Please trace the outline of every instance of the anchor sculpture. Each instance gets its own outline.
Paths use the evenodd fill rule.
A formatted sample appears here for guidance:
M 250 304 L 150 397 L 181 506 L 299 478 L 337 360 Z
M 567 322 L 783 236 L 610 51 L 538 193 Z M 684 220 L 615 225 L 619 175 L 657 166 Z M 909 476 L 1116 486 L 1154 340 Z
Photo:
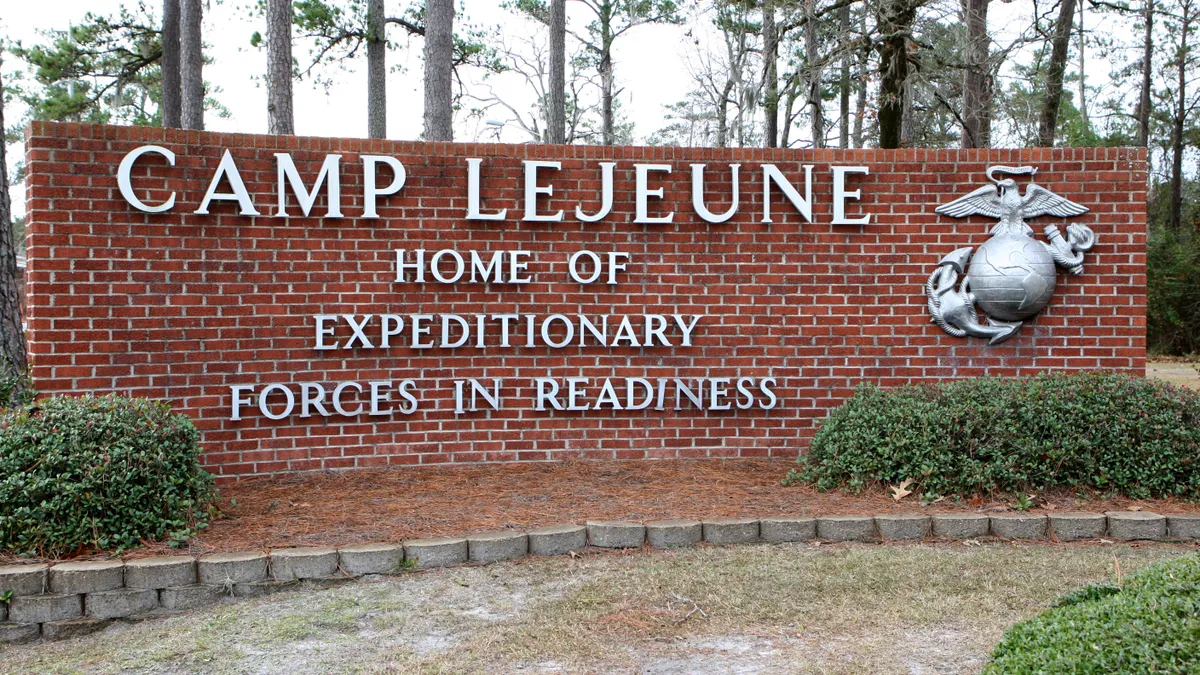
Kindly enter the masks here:
M 990 345 L 1001 343 L 1016 334 L 1025 320 L 1037 314 L 1049 302 L 1056 284 L 1056 265 L 1064 267 L 1071 275 L 1082 274 L 1084 254 L 1095 245 L 1095 233 L 1084 224 L 1068 223 L 1066 239 L 1055 224 L 1047 224 L 1043 229 L 1049 243 L 1033 239 L 1034 232 L 1025 220 L 1047 214 L 1062 217 L 1076 216 L 1088 212 L 1086 208 L 1031 182 L 1023 195 L 1013 178 L 996 179 L 995 174 L 1034 175 L 1038 170 L 1033 167 L 988 167 L 986 174 L 994 184 L 983 187 L 937 208 L 937 213 L 960 218 L 975 214 L 982 214 L 1000 220 L 990 231 L 993 236 L 976 251 L 969 247 L 957 249 L 942 259 L 927 281 L 925 289 L 932 321 L 952 336 L 988 338 Z M 987 314 L 987 324 L 980 324 L 977 307 Z

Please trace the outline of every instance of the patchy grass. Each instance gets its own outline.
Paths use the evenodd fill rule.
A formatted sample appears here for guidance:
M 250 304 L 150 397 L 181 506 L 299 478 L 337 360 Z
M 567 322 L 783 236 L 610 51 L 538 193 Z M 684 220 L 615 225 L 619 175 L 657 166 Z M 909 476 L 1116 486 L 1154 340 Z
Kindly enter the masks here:
M 1190 361 L 1179 360 L 1170 362 L 1154 361 L 1148 362 L 1146 366 L 1146 376 L 1163 380 L 1170 383 L 1194 389 L 1200 389 L 1200 364 L 1194 360 Z
M 414 573 L 376 583 L 361 583 L 319 592 L 294 592 L 138 624 L 121 625 L 95 635 L 62 642 L 0 649 L 0 672 L 97 673 L 134 672 L 290 672 L 300 663 L 311 672 L 474 672 L 619 671 L 664 672 L 709 671 L 847 673 L 880 672 L 976 672 L 1006 627 L 1045 608 L 1060 594 L 1081 585 L 1114 578 L 1117 563 L 1124 575 L 1155 561 L 1196 549 L 1177 545 L 1110 546 L 966 545 L 927 546 L 753 546 L 589 555 L 579 559 L 530 559 L 522 562 Z

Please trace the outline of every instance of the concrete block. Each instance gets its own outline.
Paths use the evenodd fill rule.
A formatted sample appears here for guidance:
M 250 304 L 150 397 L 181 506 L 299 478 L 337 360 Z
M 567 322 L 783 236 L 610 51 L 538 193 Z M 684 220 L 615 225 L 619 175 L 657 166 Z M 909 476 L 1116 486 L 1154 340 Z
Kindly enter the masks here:
M 647 541 L 651 547 L 662 548 L 693 546 L 701 541 L 703 532 L 702 524 L 698 521 L 673 519 L 650 521 L 645 523 Z
M 221 586 L 239 583 L 249 583 L 267 579 L 268 556 L 262 552 L 247 551 L 243 552 L 207 554 L 197 560 L 197 576 L 200 584 Z
M 1170 515 L 1166 516 L 1168 523 L 1168 532 L 1170 537 L 1178 539 L 1189 540 L 1200 539 L 1200 514 L 1192 514 L 1188 515 Z
M 1166 538 L 1167 530 L 1167 518 L 1157 513 L 1128 511 L 1129 512 L 1108 512 L 1108 534 L 1111 538 L 1123 540 L 1157 540 Z
M 625 521 L 587 521 L 588 542 L 594 546 L 608 548 L 637 548 L 642 546 L 645 540 L 645 527 L 640 523 Z
M 873 541 L 878 539 L 874 518 L 870 516 L 850 515 L 821 516 L 817 518 L 817 533 L 819 538 L 832 541 Z
M 739 544 L 759 541 L 760 528 L 758 519 L 748 518 L 716 518 L 702 521 L 704 541 L 717 545 Z
M 189 585 L 177 587 L 165 588 L 159 591 L 159 599 L 163 608 L 175 611 L 192 609 L 206 606 L 216 603 L 228 592 L 219 586 L 205 585 Z
M 64 595 L 58 594 L 48 594 L 33 596 L 19 596 L 14 598 L 9 606 L 9 621 L 15 623 L 41 623 L 78 618 L 83 616 L 82 596 L 75 594 Z
M 775 543 L 805 541 L 816 537 L 816 520 L 812 518 L 790 517 L 772 517 L 760 519 L 760 537 L 765 541 Z
M 433 538 L 408 540 L 404 542 L 406 560 L 411 562 L 416 569 L 424 569 L 449 566 L 464 563 L 468 560 L 469 547 L 466 538 L 438 537 Z
M 530 555 L 563 555 L 583 549 L 587 544 L 587 528 L 583 526 L 568 524 L 541 527 L 527 532 Z
M 332 576 L 303 579 L 302 584 L 307 588 L 322 590 L 331 588 L 354 582 L 356 577 L 341 575 L 336 575 Z
M 276 580 L 282 581 L 332 576 L 336 571 L 338 563 L 338 551 L 332 548 L 300 547 L 276 550 L 270 552 L 270 562 L 271 576 Z
M 466 537 L 468 545 L 468 558 L 471 563 L 488 563 L 521 558 L 528 554 L 528 538 L 524 532 L 504 531 L 494 531 L 469 535 Z
M 48 564 L 24 564 L 18 565 L 0 566 L 0 595 L 12 589 L 14 596 L 44 594 L 47 590 L 47 576 Z
M 234 584 L 233 589 L 234 596 L 248 598 L 260 597 L 284 591 L 296 589 L 300 587 L 300 580 L 293 579 L 280 581 L 274 580 L 267 580 Z
M 985 536 L 989 534 L 990 521 L 987 515 L 972 513 L 945 513 L 931 515 L 933 536 L 959 540 L 972 539 Z
M 80 561 L 57 564 L 49 569 L 49 588 L 51 594 L 82 594 L 115 589 L 123 587 L 124 563 L 120 561 Z
M 33 641 L 38 639 L 40 635 L 40 626 L 36 623 L 23 623 L 0 622 L 0 644 L 19 644 Z
M 1042 540 L 1047 538 L 1048 526 L 1048 518 L 1044 515 L 1040 515 L 1021 513 L 1007 513 L 990 516 L 990 526 L 992 534 L 998 537 L 1011 539 Z
M 112 620 L 107 619 L 82 618 L 63 621 L 49 622 L 42 625 L 42 634 L 45 639 L 51 641 L 73 638 L 97 632 L 111 625 Z
M 130 616 L 155 609 L 158 605 L 158 591 L 154 589 L 118 589 L 87 594 L 84 598 L 85 615 L 90 618 L 101 619 L 117 618 Z
M 338 550 L 339 566 L 343 572 L 350 575 L 377 574 L 385 574 L 398 572 L 404 559 L 404 550 L 402 545 L 381 543 L 371 543 L 343 547 Z
M 125 587 L 137 589 L 157 589 L 195 584 L 197 579 L 195 559 L 190 556 L 158 556 L 127 561 L 125 565 Z
M 911 540 L 922 540 L 931 533 L 931 520 L 930 516 L 918 514 L 881 514 L 874 517 L 875 524 L 883 540 L 888 541 Z
M 1064 541 L 1101 538 L 1105 535 L 1107 528 L 1107 519 L 1104 514 L 1084 512 L 1049 513 L 1049 527 L 1057 539 Z

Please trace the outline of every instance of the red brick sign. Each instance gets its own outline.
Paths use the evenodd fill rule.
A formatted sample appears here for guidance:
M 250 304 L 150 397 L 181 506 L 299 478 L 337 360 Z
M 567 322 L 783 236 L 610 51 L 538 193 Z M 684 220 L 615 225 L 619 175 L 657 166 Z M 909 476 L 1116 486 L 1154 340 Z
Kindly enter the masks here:
M 201 427 L 209 468 L 225 477 L 382 465 L 604 458 L 796 456 L 818 421 L 862 382 L 891 386 L 947 378 L 1089 368 L 1140 370 L 1144 367 L 1145 245 L 1145 161 L 1141 151 L 1131 149 L 823 151 L 459 144 L 259 136 L 35 122 L 27 134 L 29 334 L 35 384 L 42 394 L 114 391 L 169 400 Z M 1028 226 L 1063 225 L 1070 234 L 1034 248 L 1070 258 L 1089 229 L 1095 238 L 1077 275 L 1041 270 L 1041 278 L 1003 275 L 1026 264 L 993 245 L 989 259 L 1000 304 L 1038 283 L 1042 313 L 994 330 L 961 305 L 971 289 L 954 280 L 968 270 L 946 254 L 989 241 L 1007 186 L 1036 207 L 1038 189 L 1075 206 L 1029 218 Z M 947 208 L 962 219 L 934 211 L 978 189 L 985 200 Z M 976 318 L 980 324 L 965 338 L 946 332 Z M 1017 233 L 1025 222 L 1009 213 L 1003 227 Z M 937 283 L 945 301 L 926 298 Z M 998 345 L 979 337 L 1004 333 Z

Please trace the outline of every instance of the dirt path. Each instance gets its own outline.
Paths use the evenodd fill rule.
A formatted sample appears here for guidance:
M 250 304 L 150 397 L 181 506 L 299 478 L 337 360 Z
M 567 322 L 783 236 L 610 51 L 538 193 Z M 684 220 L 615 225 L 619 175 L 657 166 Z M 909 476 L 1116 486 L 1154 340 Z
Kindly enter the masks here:
M 285 672 L 526 673 L 977 673 L 992 646 L 1011 623 L 1035 614 L 1066 590 L 1113 577 L 1117 562 L 1124 575 L 1157 560 L 1198 550 L 1194 545 L 963 545 L 933 546 L 771 545 L 597 554 L 576 558 L 532 558 L 517 563 L 447 569 L 343 586 L 325 591 L 298 591 L 135 624 L 116 625 L 100 633 L 67 641 L 0 649 L 0 673 L 281 673 Z
M 1164 380 L 1170 383 L 1200 390 L 1200 373 L 1197 369 L 1198 364 L 1194 362 L 1158 362 L 1152 361 L 1147 363 L 1146 376 Z

